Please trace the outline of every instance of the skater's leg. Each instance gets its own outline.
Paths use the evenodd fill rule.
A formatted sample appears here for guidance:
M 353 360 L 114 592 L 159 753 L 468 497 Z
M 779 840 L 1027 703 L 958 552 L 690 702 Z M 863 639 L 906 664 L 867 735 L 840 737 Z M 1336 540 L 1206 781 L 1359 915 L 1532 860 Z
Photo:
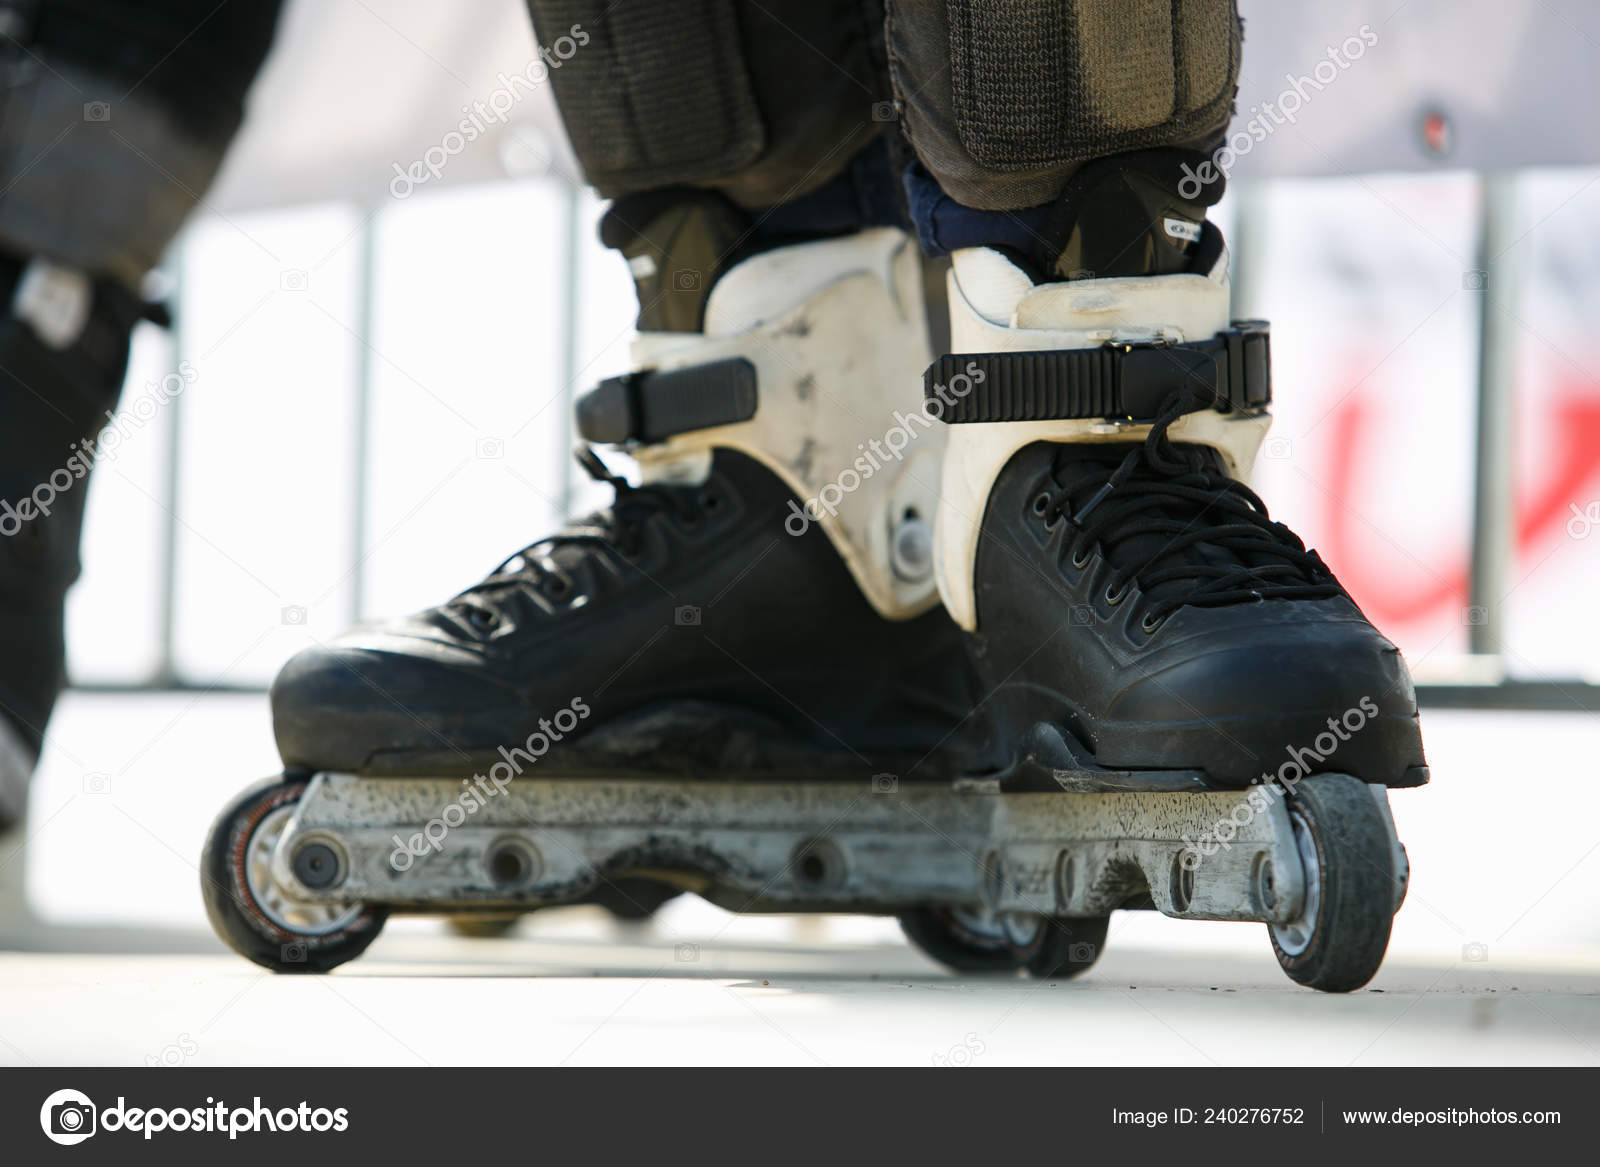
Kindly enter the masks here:
M 586 707 L 582 726 L 569 726 L 541 772 L 788 775 L 948 774 L 971 698 L 957 632 L 938 605 L 929 552 L 943 432 L 920 412 L 914 372 L 929 359 L 918 248 L 898 226 L 894 176 L 882 145 L 888 84 L 877 39 L 882 19 L 858 2 L 665 6 L 639 0 L 531 0 L 536 29 L 547 46 L 567 36 L 580 47 L 549 74 L 581 165 L 612 203 L 600 231 L 634 274 L 640 306 L 633 375 L 601 384 L 579 401 L 579 430 L 588 441 L 622 446 L 638 461 L 641 486 L 614 479 L 615 505 L 521 551 L 480 585 L 438 608 L 307 651 L 288 663 L 273 687 L 278 748 L 292 770 L 509 773 L 507 756 L 576 698 Z
M 1240 27 L 1233 0 L 1197 0 L 1175 5 L 1162 0 L 1021 0 L 1000 7 L 975 0 L 888 0 L 888 56 L 905 134 L 928 173 L 949 196 L 967 208 L 1014 212 L 1059 200 L 1073 175 L 1087 163 L 1114 154 L 1165 148 L 1209 149 L 1219 142 L 1231 116 L 1239 69 Z
M 0 94 L 0 424 L 0 828 L 20 818 L 25 792 L 64 673 L 62 617 L 65 592 L 79 572 L 78 543 L 91 459 L 81 444 L 101 428 L 120 391 L 132 327 L 146 310 L 137 288 L 210 180 L 242 116 L 243 94 L 267 50 L 276 19 L 276 2 L 216 6 L 196 0 L 45 0 L 4 8 L 8 22 L 0 49 L 7 82 Z
M 748 4 L 728 0 L 662 5 L 636 0 L 528 0 L 536 33 L 547 45 L 563 35 L 584 38 L 578 51 L 551 71 L 551 81 L 570 138 L 589 182 L 605 197 L 615 199 L 650 191 L 685 186 L 719 191 L 746 211 L 774 207 L 819 190 L 846 170 L 853 156 L 889 128 L 885 117 L 873 118 L 874 106 L 890 97 L 872 0 L 826 0 Z
M 906 139 L 915 154 L 904 175 L 909 204 L 924 246 L 933 255 L 976 245 L 1004 249 L 1040 278 L 1158 274 L 1187 267 L 1186 241 L 1162 232 L 1158 207 L 1195 221 L 1221 196 L 1221 185 L 1180 191 L 1185 165 L 1198 166 L 1223 139 L 1232 109 L 1240 56 L 1240 26 L 1232 0 L 1199 0 L 1190 4 L 1027 1 L 998 12 L 967 0 L 946 5 L 914 0 L 889 0 L 887 51 Z
M 1343 769 L 1388 785 L 1426 780 L 1411 681 L 1396 649 L 1369 625 L 1328 569 L 1242 485 L 1269 419 L 1266 328 L 1230 328 L 1226 248 L 1205 215 L 1223 183 L 1196 181 L 1225 130 L 1239 67 L 1239 23 L 1229 0 L 1182 4 L 1085 1 L 994 6 L 891 0 L 887 46 L 915 163 L 905 175 L 913 215 L 926 248 L 951 254 L 952 356 L 929 368 L 926 391 L 943 409 L 950 436 L 938 526 L 940 588 L 986 676 L 1001 747 L 993 763 L 1013 774 L 1063 768 L 1087 753 L 1106 766 L 1200 769 L 1214 782 L 1241 785 L 1280 770 Z
M 902 222 L 884 140 L 893 131 L 888 78 L 883 58 L 881 10 L 870 0 L 742 4 L 727 0 L 664 6 L 637 0 L 528 0 L 536 31 L 547 44 L 564 35 L 585 38 L 581 49 L 551 72 L 551 83 L 584 175 L 612 204 L 601 228 L 605 242 L 623 252 L 639 283 L 641 330 L 698 330 L 706 298 L 722 273 L 761 249 Z

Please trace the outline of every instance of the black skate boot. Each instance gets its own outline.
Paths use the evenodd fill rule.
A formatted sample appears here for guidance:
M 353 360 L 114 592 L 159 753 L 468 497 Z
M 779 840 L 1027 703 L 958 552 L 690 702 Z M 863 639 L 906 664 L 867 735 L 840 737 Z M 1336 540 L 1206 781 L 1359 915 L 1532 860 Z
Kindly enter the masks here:
M 1391 787 L 1427 781 L 1413 687 L 1398 650 L 1371 626 L 1320 558 L 1277 521 L 1242 482 L 1269 421 L 1268 336 L 1261 321 L 1229 327 L 1226 250 L 1203 211 L 1139 176 L 1094 187 L 1081 205 L 1092 216 L 1097 189 L 1134 235 L 1101 242 L 1079 221 L 1057 270 L 1038 282 L 1020 263 L 987 248 L 957 252 L 950 281 L 954 350 L 928 371 L 927 394 L 945 398 L 950 440 L 938 526 L 940 585 L 953 616 L 967 630 L 996 734 L 990 764 L 1012 789 L 1058 788 L 1054 779 L 1085 763 L 1114 770 L 1173 770 L 1173 783 L 1232 787 L 1334 771 Z M 1061 279 L 1068 269 L 1091 268 L 1094 278 Z
M 131 333 L 145 306 L 120 283 L 94 279 L 38 260 L 30 264 L 0 256 L 0 481 L 0 831 L 21 817 L 26 791 L 64 675 L 63 615 L 66 592 L 79 574 L 79 539 L 97 432 L 107 425 L 123 382 Z
M 766 251 L 715 273 L 715 204 L 670 207 L 638 237 L 614 240 L 628 254 L 647 306 L 635 355 L 639 373 L 605 383 L 579 403 L 580 428 L 587 440 L 624 446 L 642 468 L 639 486 L 614 476 L 592 451 L 580 460 L 617 492 L 612 506 L 520 551 L 481 583 L 435 609 L 351 634 L 292 658 L 272 687 L 275 734 L 287 769 L 374 775 L 520 774 L 535 760 L 544 774 L 817 779 L 891 772 L 903 780 L 947 778 L 959 768 L 956 731 L 974 703 L 958 631 L 937 603 L 930 540 L 943 428 L 926 422 L 904 372 L 927 358 L 916 248 L 901 232 L 886 229 Z M 910 451 L 866 453 L 868 443 L 896 425 L 896 407 L 923 421 Z M 850 483 L 828 479 L 854 462 Z

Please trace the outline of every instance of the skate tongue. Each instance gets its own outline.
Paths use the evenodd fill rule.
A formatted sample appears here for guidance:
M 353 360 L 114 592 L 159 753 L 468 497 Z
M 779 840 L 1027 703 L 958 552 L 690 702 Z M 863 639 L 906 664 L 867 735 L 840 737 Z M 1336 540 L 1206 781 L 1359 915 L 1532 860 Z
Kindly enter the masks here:
M 1193 195 L 1185 196 L 1184 164 L 1200 156 L 1185 150 L 1153 150 L 1111 157 L 1083 168 L 1065 191 L 1043 236 L 1060 247 L 1050 271 L 1053 278 L 1071 280 L 1162 275 L 1195 271 L 1203 262 L 1206 209 L 1220 198 L 1222 183 L 1198 187 Z

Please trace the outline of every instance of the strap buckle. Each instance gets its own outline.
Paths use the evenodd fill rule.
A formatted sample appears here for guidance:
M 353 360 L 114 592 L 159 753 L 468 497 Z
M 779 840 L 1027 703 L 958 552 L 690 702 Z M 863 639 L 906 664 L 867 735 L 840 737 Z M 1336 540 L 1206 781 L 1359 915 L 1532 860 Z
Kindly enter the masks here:
M 1154 423 L 1167 399 L 1178 389 L 1189 388 L 1198 408 L 1211 408 L 1221 412 L 1259 412 L 1271 402 L 1269 325 L 1263 320 L 1240 320 L 1205 341 L 1175 344 L 1168 342 L 1110 342 L 1098 348 L 979 354 L 952 354 L 937 359 L 924 374 L 925 395 L 947 423 L 1109 418 L 1145 424 Z M 958 395 L 950 392 L 958 377 L 968 388 Z
M 578 398 L 575 407 L 578 432 L 586 442 L 600 444 L 656 443 L 675 435 L 749 420 L 755 415 L 758 402 L 756 371 L 750 360 L 739 357 L 668 371 L 648 370 L 608 378 Z
M 1207 341 L 1181 344 L 1160 341 L 1109 345 L 1122 354 L 1117 362 L 1119 402 L 1125 415 L 1136 421 L 1153 421 L 1166 397 L 1179 388 L 1189 387 L 1199 405 L 1223 412 L 1251 412 L 1262 409 L 1271 402 L 1270 353 L 1270 326 L 1266 320 L 1239 320 Z

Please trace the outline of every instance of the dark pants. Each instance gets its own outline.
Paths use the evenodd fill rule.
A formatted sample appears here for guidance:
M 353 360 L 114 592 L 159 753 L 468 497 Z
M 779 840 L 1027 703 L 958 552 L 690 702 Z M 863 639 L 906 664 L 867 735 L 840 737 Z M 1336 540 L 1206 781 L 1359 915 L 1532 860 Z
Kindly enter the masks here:
M 158 259 L 213 176 L 243 117 L 245 95 L 269 49 L 278 18 L 279 0 L 237 0 L 220 6 L 213 0 L 0 0 L 0 211 L 0 250 L 23 257 L 42 256 L 89 273 L 114 277 L 132 288 Z

